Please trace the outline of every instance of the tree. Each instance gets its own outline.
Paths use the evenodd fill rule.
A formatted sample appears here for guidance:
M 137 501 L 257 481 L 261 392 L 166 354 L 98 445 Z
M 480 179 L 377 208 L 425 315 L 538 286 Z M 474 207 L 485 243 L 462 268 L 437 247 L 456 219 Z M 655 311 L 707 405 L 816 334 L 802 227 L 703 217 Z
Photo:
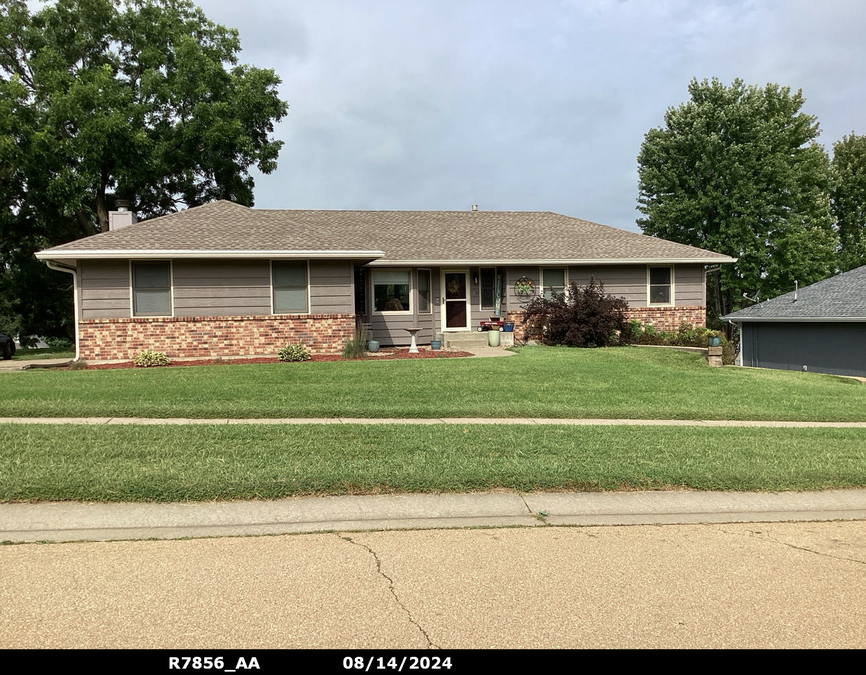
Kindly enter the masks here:
M 572 281 L 565 293 L 553 293 L 551 298 L 536 297 L 525 307 L 523 320 L 527 334 L 538 337 L 544 344 L 574 347 L 604 347 L 631 342 L 632 328 L 626 314 L 628 307 L 626 300 L 605 294 L 603 282 L 596 282 L 591 276 L 590 283 L 582 288 Z
M 741 308 L 744 293 L 768 298 L 793 289 L 795 279 L 803 286 L 821 280 L 834 272 L 837 241 L 829 209 L 829 157 L 815 141 L 820 131 L 815 117 L 800 112 L 804 102 L 801 91 L 793 95 L 788 88 L 769 83 L 765 88 L 747 86 L 737 79 L 728 88 L 714 78 L 711 82 L 692 80 L 689 86 L 691 101 L 666 111 L 664 128 L 652 128 L 646 135 L 639 154 L 639 211 L 646 216 L 637 220 L 644 233 L 738 257 L 735 265 L 723 265 L 719 274 L 708 275 L 711 319 Z
M 33 251 L 107 230 L 108 214 L 118 199 L 130 200 L 139 217 L 156 216 L 221 198 L 252 206 L 254 182 L 248 171 L 254 166 L 264 173 L 273 172 L 282 143 L 272 139 L 273 125 L 285 115 L 288 107 L 277 95 L 280 79 L 271 71 L 238 64 L 239 41 L 237 31 L 213 23 L 189 0 L 59 0 L 31 14 L 23 0 L 0 0 L 0 287 L 8 294 L 3 319 L 17 321 L 16 331 L 56 334 L 58 302 L 70 316 L 69 279 L 47 271 L 32 258 Z M 39 298 L 36 306 L 24 303 L 28 294 Z
M 833 185 L 831 195 L 832 209 L 838 230 L 841 243 L 839 265 L 843 272 L 866 264 L 866 136 L 858 136 L 853 133 L 849 136 L 844 136 L 842 140 L 834 143 L 834 153 L 832 163 Z

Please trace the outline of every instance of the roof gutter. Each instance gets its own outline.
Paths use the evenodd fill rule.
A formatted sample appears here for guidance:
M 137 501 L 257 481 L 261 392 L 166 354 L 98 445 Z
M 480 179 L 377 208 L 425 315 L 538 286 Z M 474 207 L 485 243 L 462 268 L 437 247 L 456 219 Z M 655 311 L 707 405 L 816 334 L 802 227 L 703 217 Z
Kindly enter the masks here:
M 804 322 L 811 323 L 861 322 L 866 322 L 866 316 L 860 317 L 840 317 L 836 316 L 832 317 L 735 317 L 729 315 L 720 317 L 720 318 L 731 323 L 759 322 L 776 323 L 782 322 L 787 323 L 800 323 Z
M 75 355 L 74 362 L 78 362 L 80 358 L 79 323 L 79 303 L 78 280 L 77 269 L 58 264 L 50 260 L 43 260 L 50 269 L 68 273 L 73 276 L 74 312 L 75 342 Z
M 712 259 L 700 258 L 632 258 L 612 259 L 605 259 L 459 259 L 435 260 L 425 259 L 407 260 L 379 259 L 369 264 L 373 267 L 418 266 L 425 267 L 498 266 L 530 265 L 535 266 L 579 265 L 666 264 L 705 264 L 728 263 L 737 262 L 737 258 Z
M 48 249 L 35 253 L 37 259 L 44 260 L 112 259 L 143 259 L 166 258 L 178 259 L 221 258 L 258 258 L 271 259 L 275 258 L 294 259 L 343 259 L 374 260 L 385 256 L 384 251 L 336 250 L 325 251 L 319 250 L 210 250 L 156 249 L 152 250 L 130 249 L 95 250 L 91 249 Z

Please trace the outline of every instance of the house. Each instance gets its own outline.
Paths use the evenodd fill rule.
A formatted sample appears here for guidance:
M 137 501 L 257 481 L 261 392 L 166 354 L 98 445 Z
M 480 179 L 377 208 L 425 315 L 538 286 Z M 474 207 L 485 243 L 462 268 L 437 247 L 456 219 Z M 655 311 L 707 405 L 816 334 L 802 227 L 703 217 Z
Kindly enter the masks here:
M 740 327 L 740 363 L 745 366 L 817 372 L 840 375 L 866 376 L 866 265 L 728 315 L 722 318 Z
M 418 343 L 428 343 L 441 333 L 470 331 L 495 312 L 498 298 L 500 315 L 520 323 L 523 308 L 535 294 L 561 291 L 572 281 L 586 285 L 592 276 L 604 282 L 607 293 L 626 298 L 632 317 L 668 330 L 683 322 L 705 324 L 705 265 L 735 261 L 727 256 L 550 212 L 460 212 L 283 210 L 252 209 L 223 200 L 139 223 L 129 212 L 111 212 L 112 230 L 36 253 L 53 269 L 73 273 L 79 355 L 86 359 L 129 359 L 145 348 L 177 357 L 270 354 L 286 343 L 304 343 L 315 353 L 336 353 L 354 332 L 356 318 L 370 325 L 373 337 L 383 344 L 409 344 L 408 328 L 420 328 Z

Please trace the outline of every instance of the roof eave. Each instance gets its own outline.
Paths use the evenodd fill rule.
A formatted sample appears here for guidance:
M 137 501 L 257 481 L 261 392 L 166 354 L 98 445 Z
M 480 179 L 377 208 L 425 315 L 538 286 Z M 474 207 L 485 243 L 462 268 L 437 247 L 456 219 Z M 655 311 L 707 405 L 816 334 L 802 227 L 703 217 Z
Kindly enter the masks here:
M 541 266 L 570 265 L 607 265 L 630 264 L 715 264 L 736 262 L 737 258 L 714 258 L 611 258 L 589 259 L 449 259 L 378 259 L 369 266 L 402 266 L 435 267 L 451 266 L 455 267 L 466 266 L 505 266 L 526 265 Z
M 45 260 L 129 259 L 151 259 L 160 258 L 183 259 L 209 259 L 252 258 L 329 259 L 375 260 L 386 255 L 381 251 L 341 250 L 195 250 L 79 250 L 72 249 L 59 250 L 49 249 L 35 253 L 36 259 Z
M 734 315 L 727 315 L 719 318 L 733 323 L 750 322 L 771 322 L 775 323 L 784 322 L 788 322 L 792 323 L 799 322 L 813 322 L 824 323 L 847 322 L 866 322 L 866 316 L 841 317 L 837 316 L 829 317 L 814 316 L 810 317 L 738 317 Z

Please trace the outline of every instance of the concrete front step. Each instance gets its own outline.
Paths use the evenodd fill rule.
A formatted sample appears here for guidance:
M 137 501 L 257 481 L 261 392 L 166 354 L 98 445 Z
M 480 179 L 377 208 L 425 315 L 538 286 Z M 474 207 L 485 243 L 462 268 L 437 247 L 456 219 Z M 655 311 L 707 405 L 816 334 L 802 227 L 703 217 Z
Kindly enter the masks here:
M 443 333 L 443 346 L 450 348 L 465 349 L 479 348 L 488 346 L 488 332 L 474 332 Z M 500 332 L 500 346 L 513 346 L 513 332 Z

